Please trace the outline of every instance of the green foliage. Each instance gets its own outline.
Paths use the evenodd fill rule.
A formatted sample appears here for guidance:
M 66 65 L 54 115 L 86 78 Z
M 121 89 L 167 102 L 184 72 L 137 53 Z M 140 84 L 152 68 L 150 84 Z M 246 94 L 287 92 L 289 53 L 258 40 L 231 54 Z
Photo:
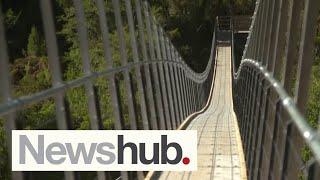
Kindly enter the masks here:
M 4 128 L 4 120 L 0 118 L 0 144 L 1 142 L 0 151 L 0 179 L 10 179 L 10 169 L 11 169 L 9 165 L 9 160 L 7 155 L 8 153 L 7 144 L 7 140 Z
M 15 13 L 11 8 L 7 10 L 4 16 L 5 20 L 4 19 L 6 27 L 6 28 L 10 28 L 9 29 L 15 26 L 21 14 L 21 12 L 16 14 Z
M 65 51 L 62 60 L 65 68 L 64 77 L 65 80 L 72 80 L 83 76 L 82 61 L 79 46 L 79 41 L 76 30 L 77 24 L 75 18 L 75 10 L 73 6 L 63 5 L 63 12 L 59 18 L 59 22 L 63 25 L 58 34 L 69 44 L 68 50 Z M 89 45 L 89 49 L 91 68 L 92 71 L 101 71 L 106 69 L 106 63 L 104 58 L 104 54 L 102 40 L 97 13 L 97 9 L 94 1 L 84 0 L 84 8 L 86 15 L 86 24 L 88 31 Z M 67 91 L 67 97 L 70 108 L 71 118 L 74 124 L 74 128 L 81 129 L 90 129 L 90 120 L 88 112 L 87 98 L 84 86 Z M 110 96 L 108 88 L 108 84 L 106 78 L 98 78 L 94 84 L 98 94 L 100 102 L 102 120 L 105 127 L 109 129 L 113 128 L 113 121 L 114 121 L 112 109 L 110 102 Z M 119 57 L 118 47 L 112 45 L 114 63 L 119 65 L 120 55 Z M 113 31 L 112 32 L 110 37 L 113 44 L 118 44 L 118 39 Z
M 312 71 L 311 85 L 309 91 L 309 97 L 307 109 L 307 117 L 309 122 L 314 128 L 318 128 L 319 124 L 320 112 L 320 102 L 319 104 L 320 95 L 320 51 L 319 53 L 320 45 L 319 41 L 320 37 L 320 32 L 318 32 L 316 39 L 316 45 L 315 43 L 316 49 L 316 56 L 313 64 Z M 320 31 L 320 28 L 317 30 Z
M 320 105 L 319 101 L 320 97 L 320 78 L 319 74 L 320 70 L 320 66 L 314 66 L 312 71 L 313 73 L 312 77 L 312 81 L 311 85 L 309 94 L 310 93 L 309 97 L 308 106 L 307 117 L 312 126 L 316 128 L 318 124 L 318 120 L 320 116 Z
M 44 53 L 44 45 L 43 41 L 41 41 L 39 34 L 36 27 L 34 25 L 31 29 L 31 31 L 28 38 L 27 50 L 27 54 L 30 56 L 34 56 L 43 55 Z
M 307 107 L 307 111 L 306 116 L 310 125 L 314 128 L 320 128 L 319 126 L 320 116 L 320 102 L 319 104 L 320 96 L 320 50 L 320 21 L 318 21 L 318 31 L 317 36 L 315 40 L 315 50 L 316 54 L 312 69 L 311 83 L 309 91 L 309 97 Z M 305 146 L 302 151 L 302 159 L 306 162 L 311 159 L 312 155 L 312 153 L 309 147 Z
M 203 0 L 199 1 L 177 0 L 165 0 L 163 1 L 151 1 L 152 9 L 153 14 L 155 14 L 160 24 L 162 24 L 166 31 L 167 31 L 170 38 L 186 61 L 193 69 L 200 72 L 204 70 L 210 54 L 210 48 L 214 21 L 217 14 L 216 7 L 217 9 L 217 1 L 213 1 Z
M 14 95 L 19 97 L 20 96 L 25 96 L 39 91 L 51 87 L 51 77 L 49 72 L 47 58 L 45 57 L 38 57 L 32 56 L 34 57 L 29 57 L 17 59 L 11 68 L 11 72 L 13 76 L 15 88 Z
M 48 61 L 46 57 L 39 57 L 33 56 L 31 57 L 17 59 L 11 68 L 11 72 L 13 76 L 14 82 L 14 96 L 18 97 L 25 96 L 32 94 L 51 87 L 51 76 L 49 72 L 48 65 Z M 40 129 L 53 128 L 52 125 L 55 119 L 54 106 L 53 102 L 50 98 L 49 100 L 45 100 L 37 104 L 28 106 L 27 108 L 22 110 L 18 112 L 17 119 L 16 121 L 26 129 Z

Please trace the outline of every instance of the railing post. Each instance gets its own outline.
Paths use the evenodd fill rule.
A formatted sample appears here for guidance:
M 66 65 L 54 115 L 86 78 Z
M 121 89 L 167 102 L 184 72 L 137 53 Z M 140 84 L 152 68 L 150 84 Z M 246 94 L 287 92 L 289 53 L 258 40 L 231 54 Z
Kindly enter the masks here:
M 138 88 L 141 106 L 141 113 L 143 124 L 144 129 L 149 129 L 149 126 L 147 113 L 147 109 L 145 97 L 145 92 L 143 87 L 141 74 L 140 70 L 140 66 L 136 66 L 135 71 L 136 76 L 137 80 L 137 84 Z M 131 1 L 125 1 L 127 18 L 129 27 L 131 44 L 133 53 L 133 58 L 134 62 L 138 63 L 139 61 L 137 45 L 136 41 L 134 25 L 133 20 L 133 16 L 132 12 Z M 163 121 L 163 117 L 162 120 L 160 117 L 160 121 Z
M 0 101 L 3 102 L 7 102 L 11 100 L 12 98 L 12 93 L 11 95 L 12 90 L 10 74 L 9 69 L 9 59 L 7 49 L 7 44 L 5 34 L 4 20 L 1 11 L 2 7 L 0 3 L 0 47 L 1 45 L 0 52 L 0 80 L 1 84 L 0 93 Z M 6 134 L 8 147 L 8 154 L 10 163 L 11 165 L 11 157 L 12 153 L 11 144 L 11 130 L 12 130 L 16 129 L 15 112 L 15 111 L 12 112 L 4 116 L 4 126 Z M 12 172 L 11 177 L 14 180 L 22 180 L 23 178 L 23 172 Z
M 190 96 L 191 100 L 191 113 L 194 113 L 195 111 L 195 103 L 196 105 L 195 101 L 196 97 L 195 99 L 196 95 L 195 90 L 195 83 L 189 79 L 189 80 L 191 87 L 191 98 Z
M 171 52 L 173 56 L 174 63 L 175 75 L 176 89 L 178 101 L 179 113 L 179 125 L 184 120 L 183 113 L 183 106 L 181 98 L 181 86 L 180 71 L 178 59 L 176 50 L 175 49 L 172 44 L 171 46 Z
M 195 95 L 194 98 L 194 103 L 195 101 L 194 105 L 195 103 L 194 112 L 196 112 L 198 110 L 200 98 L 200 92 L 198 84 L 195 82 L 194 83 L 194 88 L 195 86 L 194 91 Z
M 181 73 L 182 88 L 183 92 L 184 109 L 184 117 L 186 118 L 189 114 L 188 107 L 189 103 L 188 102 L 188 97 L 187 99 L 188 95 L 187 92 L 186 85 L 185 70 L 184 69 L 183 62 L 181 62 L 182 64 L 180 65 Z
M 269 107 L 270 85 L 268 85 L 265 87 L 265 91 L 263 95 L 264 101 L 263 99 L 264 104 L 263 105 L 262 114 L 259 120 L 260 121 L 262 121 L 261 127 L 262 131 L 260 131 L 259 138 L 258 147 L 257 161 L 257 165 L 258 172 L 256 178 L 257 179 L 261 179 L 264 177 L 261 177 L 261 171 L 267 169 L 262 169 L 263 158 L 265 143 L 264 144 L 265 139 L 266 129 L 266 123 L 269 117 Z
M 120 9 L 120 5 L 118 0 L 112 0 L 112 5 L 113 3 L 115 17 L 117 32 L 119 38 L 120 52 L 120 56 L 122 64 L 123 65 L 127 65 L 128 61 L 126 51 L 126 44 L 125 40 L 123 27 L 121 17 Z M 127 92 L 128 106 L 129 113 L 129 117 L 131 129 L 137 129 L 136 112 L 134 102 L 134 97 L 133 95 L 132 84 L 129 69 L 125 69 L 124 72 L 125 87 Z
M 255 165 L 254 166 L 256 149 L 257 139 L 257 135 L 258 129 L 260 122 L 257 120 L 260 115 L 261 109 L 261 104 L 260 102 L 262 98 L 263 93 L 262 88 L 263 90 L 263 85 L 264 83 L 260 81 L 263 80 L 262 75 L 258 73 L 258 75 L 257 94 L 255 98 L 255 102 L 252 117 L 253 124 L 253 129 L 252 134 L 250 137 L 248 148 L 250 148 L 250 150 L 247 157 L 249 157 L 248 161 L 249 165 L 249 169 L 251 177 L 252 178 L 253 178 Z
M 269 18 L 269 16 L 268 11 L 270 7 L 270 1 L 272 0 L 263 0 L 265 1 L 263 7 L 263 12 L 261 22 L 262 20 L 261 33 L 260 44 L 259 49 L 259 53 L 258 60 L 264 67 L 265 65 L 265 54 L 264 50 L 266 41 L 264 40 L 266 39 L 267 27 L 270 25 L 266 23 Z
M 268 4 L 267 17 L 265 24 L 266 24 L 265 28 L 266 28 L 263 41 L 264 41 L 264 45 L 262 50 L 263 52 L 263 60 L 262 58 L 263 64 L 266 68 L 267 67 L 269 63 L 268 55 L 270 43 L 271 36 L 271 32 L 273 27 L 273 22 L 272 22 L 274 14 L 274 12 L 275 0 L 268 0 Z M 280 0 L 276 0 L 278 1 Z
M 249 74 L 251 78 L 249 83 L 250 89 L 249 88 L 248 93 L 250 93 L 248 100 L 246 107 L 248 107 L 245 109 L 247 109 L 245 113 L 246 128 L 244 134 L 245 132 L 243 140 L 245 146 L 248 142 L 249 134 L 250 126 L 251 128 L 250 115 L 252 105 L 252 101 L 254 92 L 255 83 L 256 83 L 254 74 L 254 70 L 249 70 Z
M 177 90 L 175 76 L 175 67 L 174 69 L 175 64 L 173 62 L 173 58 L 171 50 L 171 44 L 167 36 L 164 37 L 166 47 L 167 57 L 169 61 L 169 62 L 168 66 L 169 64 L 170 80 L 172 89 L 172 93 L 174 109 L 171 110 L 174 110 L 174 115 L 175 117 L 176 129 L 179 125 L 179 120 L 180 122 L 179 115 L 178 104 L 176 90 Z
M 297 28 L 298 25 L 301 24 L 301 19 L 300 15 L 303 10 L 303 1 L 294 0 L 290 3 L 289 12 L 288 11 L 289 17 L 287 31 L 286 45 L 284 57 L 283 56 L 284 62 L 284 67 L 282 70 L 282 78 L 281 82 L 285 90 L 291 95 L 295 96 L 291 90 L 291 86 L 294 81 L 296 74 L 294 71 L 294 65 L 298 62 L 299 52 L 296 47 L 300 40 L 299 38 L 300 28 Z M 289 135 L 297 133 L 298 132 L 292 132 L 291 126 L 292 127 L 291 123 L 287 127 L 287 133 L 285 139 L 284 148 L 280 151 L 281 165 L 282 169 L 280 171 L 281 177 L 284 177 L 286 166 L 287 157 L 286 153 L 287 153 L 289 147 L 288 138 Z M 285 118 L 283 123 L 288 124 L 289 119 Z M 298 148 L 301 148 L 301 142 Z
M 85 25 L 85 18 L 83 5 L 81 1 L 82 0 L 73 0 L 74 5 L 75 5 L 77 24 L 77 29 L 79 37 L 80 46 L 80 50 L 83 70 L 85 75 L 90 75 L 91 73 L 90 61 L 89 52 L 89 47 L 88 43 L 87 30 Z M 87 93 L 88 101 L 88 105 L 91 129 L 93 129 L 97 130 L 102 128 L 101 125 L 102 123 L 100 118 L 99 120 L 99 116 L 97 106 L 97 101 L 94 89 L 93 83 L 90 81 L 85 83 L 86 95 Z M 100 180 L 106 179 L 106 177 L 105 172 L 99 172 L 97 173 L 98 177 L 96 177 Z
M 268 103 L 269 89 L 270 85 L 266 86 L 268 87 L 262 87 L 263 89 L 266 88 L 264 91 L 262 99 L 262 106 L 259 107 L 263 109 L 260 112 L 262 117 L 258 116 L 258 122 L 262 121 L 259 126 L 259 129 L 262 129 L 262 131 L 258 136 L 258 143 L 256 147 L 257 154 L 255 154 L 254 161 L 258 162 L 255 165 L 255 169 L 257 169 L 257 173 L 255 170 L 256 175 L 256 179 L 261 178 L 261 171 L 260 167 L 263 160 L 263 148 L 262 148 L 264 144 L 265 132 L 267 118 L 266 117 L 268 114 L 269 107 Z M 263 39 L 262 54 L 261 59 L 262 57 L 262 65 L 267 68 L 268 68 L 270 62 L 272 62 L 268 59 L 269 55 L 267 53 L 269 52 L 271 35 L 273 27 L 274 17 L 275 16 L 274 11 L 276 4 L 275 5 L 275 0 L 269 0 L 267 4 L 266 16 L 266 20 L 264 28 Z
M 113 62 L 111 48 L 109 34 L 109 30 L 106 17 L 105 14 L 105 5 L 103 0 L 96 0 L 96 3 L 98 8 L 99 22 L 102 35 L 103 46 L 104 50 L 104 58 L 106 62 L 106 68 L 111 70 L 113 66 Z M 113 112 L 115 119 L 115 129 L 119 130 L 123 129 L 122 124 L 122 119 L 121 115 L 122 113 L 120 108 L 120 104 L 119 97 L 117 90 L 118 89 L 117 84 L 115 80 L 115 76 L 112 72 L 112 74 L 108 76 L 109 86 L 110 84 L 109 90 L 111 95 L 112 101 Z M 128 178 L 128 176 L 127 172 L 121 172 L 121 177 L 124 179 Z M 144 126 L 146 125 L 144 122 Z
M 251 82 L 250 79 L 251 75 L 250 77 L 250 70 L 246 70 L 246 78 L 245 78 L 246 80 L 245 85 L 246 85 L 244 89 L 244 95 L 243 97 L 244 101 L 243 103 L 244 107 L 248 107 L 249 97 L 250 97 L 249 95 L 250 91 L 249 90 Z M 247 121 L 247 108 L 243 108 L 243 112 L 242 110 L 243 115 L 242 119 L 243 119 L 243 134 L 244 136 L 246 131 L 247 125 L 246 127 Z
M 183 120 L 186 119 L 187 113 L 186 114 L 186 109 L 187 105 L 185 99 L 185 91 L 184 87 L 183 74 L 183 70 L 181 65 L 181 61 L 182 61 L 180 58 L 179 54 L 176 50 L 177 59 L 178 63 L 178 71 L 180 87 L 181 95 L 182 109 L 183 115 L 182 113 Z
M 280 122 L 279 114 L 277 113 L 281 113 L 281 101 L 277 100 L 279 101 L 276 103 L 275 113 L 273 123 L 272 135 L 271 139 L 271 146 L 269 162 L 267 162 L 267 166 L 265 166 L 269 169 L 267 169 L 268 177 L 269 179 L 273 179 L 273 171 L 275 159 L 276 145 L 276 141 L 278 136 L 279 128 L 279 120 Z
M 266 5 L 265 5 L 267 0 L 260 0 L 259 4 L 258 19 L 257 23 L 259 23 L 258 28 L 257 38 L 256 45 L 255 60 L 256 58 L 259 63 L 261 60 L 261 48 L 263 41 L 262 43 L 263 31 L 263 23 L 265 23 L 264 20 Z
M 194 98 L 195 103 L 195 107 L 194 111 L 195 113 L 198 109 L 200 99 L 200 95 L 199 86 L 197 82 L 194 82 L 194 86 L 195 86 L 194 92 L 196 95 Z
M 174 103 L 173 99 L 172 90 L 173 90 L 171 84 L 171 74 L 169 70 L 170 66 L 170 65 L 168 62 L 169 58 L 167 55 L 165 41 L 163 31 L 160 27 L 160 29 L 159 33 L 160 39 L 162 52 L 162 56 L 165 61 L 164 64 L 164 70 L 165 74 L 164 74 L 166 81 L 166 85 L 169 99 L 170 115 L 171 119 L 172 129 L 176 129 L 177 127 L 176 120 L 174 112 Z
M 267 58 L 268 60 L 267 68 L 271 74 L 272 75 L 273 75 L 275 63 L 274 58 L 274 51 L 276 51 L 275 47 L 277 42 L 279 31 L 280 14 L 282 3 L 283 0 L 275 0 L 272 14 L 273 15 L 272 20 L 271 22 L 272 26 L 270 34 L 270 39 L 268 42 Z
M 255 23 L 251 24 L 250 31 L 251 33 L 249 34 L 250 36 L 249 42 L 247 48 L 251 47 L 251 57 L 252 59 L 256 59 L 257 45 L 258 40 L 258 36 L 259 26 L 260 22 L 258 21 L 260 17 L 261 8 L 262 0 L 258 0 L 257 2 L 256 0 L 256 5 L 255 10 L 252 21 Z
M 188 73 L 185 69 L 185 79 L 186 83 L 187 97 L 186 96 L 188 103 L 188 115 L 190 115 L 192 111 L 191 109 L 192 107 L 191 96 L 192 96 L 191 92 L 192 86 L 190 84 L 189 78 L 187 77 L 187 73 Z M 185 66 L 187 65 L 185 64 L 184 64 Z
M 146 46 L 144 28 L 144 24 L 142 19 L 141 6 L 140 0 L 135 0 L 135 3 L 137 18 L 138 25 L 139 35 L 140 44 L 143 58 L 143 61 L 145 62 L 152 61 L 149 59 L 148 58 Z M 150 121 L 155 122 L 151 119 L 156 119 L 156 112 L 154 99 L 153 94 L 153 90 L 151 82 L 150 66 L 149 64 L 145 64 L 144 67 L 144 72 L 146 83 L 146 91 L 148 103 L 148 105 L 150 109 Z M 152 124 L 152 127 L 155 128 L 154 126 L 156 125 Z
M 113 62 L 111 48 L 109 36 L 109 32 L 107 22 L 105 15 L 104 3 L 103 0 L 96 0 L 97 6 L 98 6 L 99 20 L 101 30 L 102 34 L 102 38 L 104 51 L 104 58 L 106 62 L 106 68 L 111 70 L 113 66 Z M 120 107 L 119 96 L 117 93 L 117 85 L 115 81 L 115 77 L 113 73 L 108 78 L 108 79 L 110 86 L 110 92 L 112 97 L 112 101 L 113 111 L 115 118 L 115 128 L 118 130 L 122 129 L 122 123 Z
M 265 136 L 266 132 L 266 127 L 264 126 L 268 126 L 268 122 L 276 121 L 272 112 L 268 112 L 273 109 L 274 109 L 270 103 L 269 105 L 269 101 L 272 101 L 273 95 L 271 94 L 270 96 L 270 88 L 269 90 L 268 88 L 267 93 L 265 98 L 267 98 L 265 106 L 265 111 L 264 113 L 266 117 L 264 117 L 264 122 L 262 136 L 262 142 L 260 148 L 260 155 L 258 165 L 259 172 L 257 178 L 269 178 L 271 177 L 269 173 L 270 165 L 270 161 L 264 158 L 264 154 L 269 153 L 271 157 L 272 156 L 274 155 L 272 151 L 273 142 L 269 142 L 269 141 L 264 139 L 268 136 Z M 279 33 L 281 15 L 280 12 L 282 8 L 283 4 L 283 0 L 279 0 L 281 1 L 274 1 L 272 17 L 272 20 L 270 24 L 272 25 L 271 30 L 271 32 L 269 32 L 269 37 L 267 48 L 267 55 L 267 62 L 266 67 L 271 76 L 274 76 L 275 58 L 275 51 L 282 51 L 282 49 L 274 49 L 277 45 L 280 32 Z M 273 131 L 274 134 L 274 129 L 268 131 Z M 272 127 L 273 129 L 274 127 L 274 123 Z M 274 140 L 272 136 L 271 139 L 273 139 Z M 270 144 L 270 146 L 267 145 Z
M 144 10 L 145 20 L 147 32 L 149 48 L 149 54 L 152 62 L 156 60 L 154 48 L 154 41 L 152 32 L 151 27 L 149 8 L 147 2 L 144 2 Z M 152 63 L 152 70 L 155 86 L 158 88 L 156 89 L 155 90 L 155 99 L 158 111 L 160 112 L 157 113 L 161 113 L 159 110 L 161 106 L 159 102 L 161 102 L 161 96 L 159 86 L 160 88 L 159 82 L 157 66 L 155 63 Z M 156 130 L 157 129 L 165 129 L 165 127 L 158 127 L 158 125 L 156 121 L 156 119 L 154 119 L 152 125 L 152 129 Z
M 151 27 L 151 20 L 148 3 L 146 0 L 144 3 L 144 13 L 145 15 L 147 32 L 149 44 L 149 51 L 152 62 L 156 60 L 155 54 L 154 41 L 152 32 Z M 162 112 L 163 112 L 161 97 L 161 91 L 159 82 L 158 69 L 156 64 L 154 62 L 152 65 L 152 72 L 154 80 L 155 92 L 156 101 L 157 109 L 158 114 Z M 166 129 L 166 127 L 162 125 L 164 125 L 164 123 L 161 124 L 163 127 L 159 127 L 159 129 Z
M 282 167 L 280 167 L 281 179 L 285 179 L 286 173 L 288 166 L 289 150 L 291 146 L 290 139 L 292 136 L 292 126 L 293 126 L 291 122 L 286 122 L 286 126 L 284 131 L 285 133 L 285 135 L 284 140 L 285 138 L 284 145 L 284 153 L 281 155 L 283 155 L 280 160 L 281 162 Z
M 296 103 L 299 110 L 304 114 L 305 114 L 307 107 L 306 105 L 308 100 L 308 96 L 309 86 L 311 78 L 311 71 L 314 55 L 314 41 L 316 35 L 317 23 L 317 18 L 319 17 L 320 1 L 310 0 L 305 0 L 304 9 L 301 37 L 299 51 L 298 65 L 297 78 L 295 90 L 295 97 L 294 99 Z
M 254 83 L 253 87 L 251 103 L 249 104 L 251 104 L 249 108 L 248 123 L 250 123 L 250 128 L 247 135 L 248 139 L 246 140 L 245 141 L 245 146 L 247 161 L 247 166 L 249 166 L 248 161 L 249 163 L 248 159 L 250 159 L 249 157 L 249 153 L 251 150 L 251 142 L 253 135 L 255 119 L 253 117 L 255 111 L 256 103 L 256 98 L 258 94 L 259 76 L 258 72 L 256 71 L 254 71 L 253 75 L 254 79 Z
M 298 63 L 297 68 L 296 83 L 294 95 L 294 100 L 298 108 L 302 114 L 305 114 L 307 108 L 308 92 L 310 80 L 312 64 L 313 62 L 314 44 L 314 40 L 316 33 L 317 21 L 320 5 L 320 1 L 315 1 L 305 0 L 304 5 L 303 14 L 302 24 L 302 28 L 300 36 L 300 47 L 299 47 L 297 63 Z M 303 145 L 296 129 L 294 129 L 290 126 L 288 129 L 287 138 L 291 136 L 293 141 L 298 144 L 296 148 L 300 149 Z M 286 160 L 287 154 L 285 149 L 285 153 L 286 156 L 283 162 L 284 163 L 283 168 L 284 168 L 282 173 L 284 176 L 287 165 Z M 286 143 L 286 149 L 290 148 L 290 143 Z M 299 166 L 297 163 L 295 166 Z
M 52 8 L 50 0 L 43 0 L 39 2 L 41 7 L 42 19 L 46 41 L 47 55 L 48 53 L 49 69 L 51 70 L 53 87 L 58 87 L 63 83 L 62 76 L 59 59 L 58 49 L 55 30 L 55 25 L 54 25 Z M 71 124 L 70 119 L 67 119 L 66 105 L 65 102 L 66 100 L 64 92 L 59 92 L 55 97 L 55 109 L 58 129 L 66 130 L 71 128 Z M 66 171 L 64 174 L 66 180 L 72 180 L 76 179 L 74 172 L 70 172 Z
M 195 90 L 195 83 L 189 79 L 188 82 L 189 80 L 191 91 L 191 97 L 190 95 L 191 103 L 191 113 L 194 113 L 195 111 L 195 103 L 196 105 L 195 99 L 196 95 Z
M 290 3 L 289 12 L 289 18 L 288 22 L 287 35 L 284 58 L 284 67 L 282 70 L 282 86 L 283 84 L 285 90 L 291 94 L 290 91 L 290 87 L 294 76 L 293 73 L 293 67 L 298 57 L 298 52 L 296 47 L 299 42 L 299 28 L 295 27 L 299 24 L 300 20 L 300 12 L 302 11 L 303 5 L 303 1 L 297 0 L 292 0 L 294 2 Z
M 168 102 L 166 90 L 166 86 L 164 77 L 163 72 L 163 67 L 162 63 L 158 63 L 160 64 L 157 64 L 160 75 L 161 88 L 160 90 L 160 87 L 157 87 L 159 91 L 159 94 L 161 94 L 160 92 L 162 91 L 162 99 L 159 99 L 159 103 L 162 103 L 157 106 L 161 107 L 161 112 L 159 112 L 160 118 L 162 122 L 161 123 L 161 127 L 165 127 L 165 122 L 167 122 L 167 128 L 170 129 L 171 129 L 171 127 L 169 119 L 170 119 L 169 115 Z M 159 27 L 155 21 L 154 17 L 152 20 L 152 22 L 153 30 L 155 38 L 156 52 L 158 61 L 159 60 L 163 60 L 163 58 L 161 55 L 160 45 L 159 34 Z M 162 107 L 164 106 L 165 108 Z
M 285 39 L 284 41 L 287 26 L 288 22 L 287 21 L 287 16 L 289 9 L 288 0 L 280 0 L 280 4 L 278 22 L 276 32 L 275 42 L 274 47 L 273 54 L 272 58 L 273 57 L 272 63 L 270 68 L 275 76 L 277 74 L 280 72 L 281 68 L 281 66 L 280 65 L 276 66 L 275 65 L 276 62 L 280 62 L 283 54 L 285 52 L 283 51 L 285 44 Z

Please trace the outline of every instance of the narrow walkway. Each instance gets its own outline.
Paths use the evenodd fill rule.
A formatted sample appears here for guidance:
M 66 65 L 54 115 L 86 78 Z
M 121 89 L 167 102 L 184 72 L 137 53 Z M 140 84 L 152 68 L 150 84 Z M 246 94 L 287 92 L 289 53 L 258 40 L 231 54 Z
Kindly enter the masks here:
M 198 131 L 198 171 L 190 172 L 163 172 L 159 179 L 176 180 L 187 180 L 192 179 L 196 180 L 200 179 L 204 180 L 208 179 L 246 179 L 245 166 L 242 148 L 236 117 L 233 110 L 231 72 L 231 50 L 230 46 L 223 46 L 221 45 L 217 47 L 217 67 L 215 83 L 211 103 L 206 111 L 194 119 L 187 128 L 188 129 Z

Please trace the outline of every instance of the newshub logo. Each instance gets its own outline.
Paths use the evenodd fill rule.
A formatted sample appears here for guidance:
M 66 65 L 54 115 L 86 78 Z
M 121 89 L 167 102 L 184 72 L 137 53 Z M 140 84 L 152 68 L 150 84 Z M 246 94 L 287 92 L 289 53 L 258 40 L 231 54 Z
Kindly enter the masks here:
M 181 131 L 176 130 L 172 131 L 166 131 L 162 130 L 158 131 L 127 130 L 123 131 L 113 130 L 33 130 L 12 130 L 12 170 L 15 171 L 150 171 L 192 171 L 197 170 L 197 131 Z

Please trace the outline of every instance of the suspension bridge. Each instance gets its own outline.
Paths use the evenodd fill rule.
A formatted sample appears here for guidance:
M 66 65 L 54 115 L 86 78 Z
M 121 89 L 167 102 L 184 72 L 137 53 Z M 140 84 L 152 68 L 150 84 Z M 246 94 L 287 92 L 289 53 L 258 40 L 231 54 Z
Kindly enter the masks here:
M 313 54 L 315 34 L 320 1 L 316 0 L 257 0 L 254 13 L 247 28 L 242 27 L 238 17 L 217 17 L 213 34 L 211 52 L 206 69 L 201 73 L 194 72 L 184 61 L 150 11 L 149 3 L 138 0 L 130 1 L 111 0 L 114 20 L 107 19 L 104 0 L 95 0 L 102 37 L 104 57 L 106 62 L 105 70 L 97 72 L 92 71 L 89 49 L 85 13 L 81 0 L 73 0 L 77 23 L 76 27 L 81 55 L 83 74 L 81 78 L 64 82 L 55 28 L 55 19 L 51 0 L 39 0 L 42 15 L 48 61 L 52 82 L 52 87 L 27 96 L 14 97 L 12 93 L 13 89 L 9 69 L 9 58 L 3 16 L 0 17 L 0 70 L 1 94 L 0 115 L 4 120 L 7 139 L 8 157 L 11 156 L 10 142 L 11 130 L 18 129 L 16 118 L 18 112 L 33 104 L 52 98 L 55 105 L 56 127 L 61 130 L 72 129 L 72 120 L 69 115 L 66 91 L 78 87 L 85 87 L 91 129 L 103 129 L 100 111 L 101 106 L 94 82 L 98 78 L 104 78 L 107 82 L 112 106 L 114 121 L 114 129 L 173 130 L 193 129 L 198 131 L 198 171 L 190 172 L 92 172 L 90 176 L 85 176 L 86 172 L 11 172 L 11 180 L 52 178 L 73 180 L 78 179 L 122 179 L 263 179 L 320 179 L 320 141 L 318 131 L 310 126 L 305 117 Z M 240 65 L 237 66 L 234 50 L 234 36 L 238 33 L 249 33 Z M 114 65 L 109 30 L 113 21 L 118 38 L 121 66 Z M 127 126 L 121 108 L 122 98 L 119 94 L 119 85 L 120 81 L 124 84 L 129 121 Z M 303 158 L 302 149 L 310 150 L 311 154 L 308 159 Z M 127 33 L 130 40 L 126 41 L 125 33 Z M 131 49 L 132 54 L 127 54 L 127 49 Z M 119 73 L 124 79 L 116 78 Z M 296 82 L 292 89 L 292 81 Z M 293 88 L 293 95 L 289 95 Z M 124 32 L 127 26 L 128 32 Z

